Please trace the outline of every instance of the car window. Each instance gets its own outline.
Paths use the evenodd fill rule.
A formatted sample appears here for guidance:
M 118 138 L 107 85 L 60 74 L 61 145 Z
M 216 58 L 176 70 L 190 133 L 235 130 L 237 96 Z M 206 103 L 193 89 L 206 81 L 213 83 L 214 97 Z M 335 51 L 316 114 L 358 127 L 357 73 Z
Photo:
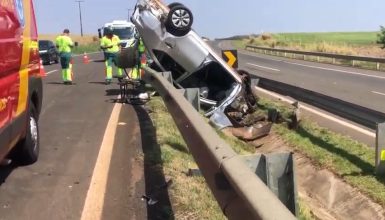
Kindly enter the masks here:
M 153 52 L 155 56 L 162 66 L 166 71 L 171 71 L 172 73 L 173 79 L 176 80 L 184 74 L 186 73 L 185 69 L 180 65 L 170 56 L 166 53 L 162 51 L 158 50 L 153 50 Z
M 49 47 L 49 42 L 47 41 L 39 41 L 39 49 L 48 49 Z
M 121 39 L 129 39 L 133 38 L 135 33 L 135 29 L 132 27 L 128 27 L 116 28 L 116 26 L 113 30 L 113 34 L 118 36 Z
M 228 93 L 232 91 L 234 85 L 237 84 L 233 77 L 229 74 L 223 66 L 216 62 L 210 62 L 202 68 L 188 76 L 188 77 L 180 82 L 180 85 L 184 88 L 200 88 L 201 91 L 206 91 L 205 98 L 216 101 L 221 101 L 225 99 L 229 95 Z

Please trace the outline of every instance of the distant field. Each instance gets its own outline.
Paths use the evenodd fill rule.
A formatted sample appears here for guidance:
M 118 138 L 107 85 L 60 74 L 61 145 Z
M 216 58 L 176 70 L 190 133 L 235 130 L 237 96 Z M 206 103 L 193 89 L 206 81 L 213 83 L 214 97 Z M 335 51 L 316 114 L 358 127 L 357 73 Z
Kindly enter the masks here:
M 83 37 L 79 35 L 70 35 L 71 39 L 75 42 L 78 42 L 80 46 L 81 45 L 82 45 L 94 43 L 99 41 L 98 37 L 95 35 L 84 35 Z M 44 40 L 50 40 L 54 41 L 59 34 L 39 34 L 39 39 Z
M 84 35 L 83 37 L 79 35 L 70 35 L 71 39 L 75 42 L 78 42 L 78 46 L 73 48 L 73 53 L 76 54 L 81 54 L 86 52 L 87 53 L 99 51 L 99 38 L 95 35 Z M 56 34 L 40 34 L 39 36 L 39 40 L 51 40 L 55 42 L 56 37 L 60 34 L 54 35 Z
M 236 43 L 238 46 L 243 47 L 246 45 L 262 46 L 274 48 L 282 48 L 292 50 L 302 50 L 316 52 L 321 52 L 348 55 L 368 56 L 377 57 L 385 57 L 385 50 L 382 50 L 379 44 L 376 44 L 378 32 L 318 32 L 313 33 L 283 33 L 269 34 L 267 33 L 262 35 L 245 38 Z
M 326 32 L 324 33 L 287 33 L 273 34 L 273 36 L 277 41 L 286 42 L 290 42 L 299 44 L 316 43 L 324 42 L 328 43 L 337 44 L 360 45 L 372 45 L 376 43 L 377 37 L 377 32 Z

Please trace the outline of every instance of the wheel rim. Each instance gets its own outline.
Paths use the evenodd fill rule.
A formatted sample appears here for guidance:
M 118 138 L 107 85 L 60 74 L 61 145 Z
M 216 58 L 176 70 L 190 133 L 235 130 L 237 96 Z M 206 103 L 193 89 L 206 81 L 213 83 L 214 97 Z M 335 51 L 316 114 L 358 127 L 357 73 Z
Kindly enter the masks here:
M 35 152 L 37 148 L 38 138 L 38 130 L 37 123 L 34 117 L 31 116 L 30 119 L 30 128 L 31 138 L 34 146 L 33 147 L 33 151 Z
M 177 11 L 176 9 L 172 15 L 172 22 L 175 27 L 182 28 L 187 27 L 190 23 L 191 20 L 190 15 L 186 10 L 182 9 L 178 9 Z

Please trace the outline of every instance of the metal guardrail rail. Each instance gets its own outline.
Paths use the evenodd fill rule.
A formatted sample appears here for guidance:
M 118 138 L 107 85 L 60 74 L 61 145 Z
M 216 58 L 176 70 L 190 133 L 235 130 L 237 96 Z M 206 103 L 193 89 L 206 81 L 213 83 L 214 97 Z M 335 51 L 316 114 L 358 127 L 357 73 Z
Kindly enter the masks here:
M 385 113 L 380 112 L 354 104 L 332 97 L 298 87 L 261 77 L 256 77 L 258 81 L 257 86 L 267 90 L 275 92 L 290 97 L 321 109 L 362 125 L 377 131 L 376 132 L 375 157 L 375 172 L 377 176 L 385 176 Z
M 282 94 L 293 98 L 324 110 L 362 125 L 375 130 L 377 128 L 377 124 L 385 121 L 385 113 L 380 112 L 361 106 L 319 93 L 284 83 L 276 81 L 261 77 L 257 77 L 259 80 L 258 86 L 262 88 Z
M 361 61 L 372 62 L 377 63 L 377 69 L 378 71 L 380 67 L 379 63 L 385 63 L 385 58 L 371 57 L 357 56 L 328 53 L 317 52 L 303 51 L 294 50 L 282 49 L 274 48 L 262 47 L 250 45 L 246 45 L 245 48 L 246 50 L 250 50 L 254 51 L 258 50 L 267 51 L 278 52 L 292 54 L 297 54 L 306 56 L 328 57 L 326 58 L 340 59 L 353 61 L 353 67 L 354 65 L 354 61 Z
M 223 140 L 217 134 L 213 129 L 192 106 L 184 97 L 182 93 L 180 92 L 159 73 L 149 68 L 145 67 L 144 80 L 155 88 L 162 97 L 179 130 L 188 146 L 204 177 L 209 187 L 213 193 L 224 213 L 230 219 L 296 219 L 295 217 L 258 177 L 251 170 L 242 159 L 242 157 L 234 152 L 230 146 Z

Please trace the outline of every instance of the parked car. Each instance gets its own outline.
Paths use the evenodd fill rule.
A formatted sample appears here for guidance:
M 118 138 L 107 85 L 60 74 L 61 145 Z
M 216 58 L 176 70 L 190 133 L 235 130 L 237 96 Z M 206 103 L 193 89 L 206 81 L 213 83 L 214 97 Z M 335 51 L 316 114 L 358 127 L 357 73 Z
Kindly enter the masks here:
M 34 162 L 38 159 L 39 149 L 39 134 L 38 121 L 42 103 L 42 77 L 40 73 L 38 38 L 32 0 L 14 0 L 10 1 L 0 1 L 0 162 L 9 161 L 8 158 L 16 159 L 23 164 L 29 164 Z
M 55 63 L 59 63 L 59 54 L 55 45 L 52 41 L 48 40 L 40 40 L 38 41 L 39 45 L 39 53 L 42 60 L 44 64 L 50 64 L 53 62 Z
M 131 18 L 142 38 L 148 53 L 150 54 L 155 64 L 160 71 L 171 71 L 176 87 L 181 88 L 200 88 L 200 99 L 202 108 L 205 110 L 205 115 L 213 117 L 215 122 L 223 127 L 230 125 L 230 121 L 225 118 L 223 113 L 235 109 L 245 112 L 249 111 L 251 106 L 245 95 L 247 84 L 236 70 L 228 66 L 222 58 L 214 52 L 206 42 L 192 30 L 193 15 L 187 7 L 180 3 L 174 3 L 167 5 L 158 0 L 138 0 Z

